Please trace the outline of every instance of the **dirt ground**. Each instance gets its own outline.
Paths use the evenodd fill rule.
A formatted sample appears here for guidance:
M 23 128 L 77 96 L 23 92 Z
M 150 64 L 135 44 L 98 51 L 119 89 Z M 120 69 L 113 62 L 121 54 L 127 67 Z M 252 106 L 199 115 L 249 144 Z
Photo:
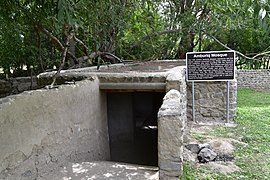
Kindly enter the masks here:
M 217 154 L 222 155 L 226 157 L 233 157 L 234 155 L 234 145 L 237 144 L 246 145 L 246 144 L 235 139 L 211 136 L 208 132 L 212 130 L 214 127 L 219 126 L 235 126 L 235 124 L 224 124 L 220 125 L 214 124 L 216 125 L 206 124 L 194 124 L 196 123 L 189 125 L 190 131 L 190 135 L 187 137 L 186 144 L 191 144 L 195 143 L 202 144 L 206 143 L 210 145 Z M 235 165 L 234 160 L 217 161 L 213 161 L 208 163 L 199 163 L 198 159 L 197 158 L 197 154 L 195 154 L 190 151 L 186 148 L 184 148 L 184 161 L 187 161 L 192 163 L 199 167 L 201 166 L 205 166 L 209 168 L 211 170 L 222 173 L 226 175 L 240 170 L 240 168 L 239 167 Z M 198 138 L 191 137 L 195 134 L 203 139 L 199 140 L 198 139 Z
M 158 180 L 158 176 L 159 176 L 157 167 L 144 166 L 121 163 L 106 161 L 95 161 L 93 162 L 73 163 L 69 163 L 63 166 L 46 176 L 46 180 L 84 180 L 117 180 L 115 179 L 124 180 Z

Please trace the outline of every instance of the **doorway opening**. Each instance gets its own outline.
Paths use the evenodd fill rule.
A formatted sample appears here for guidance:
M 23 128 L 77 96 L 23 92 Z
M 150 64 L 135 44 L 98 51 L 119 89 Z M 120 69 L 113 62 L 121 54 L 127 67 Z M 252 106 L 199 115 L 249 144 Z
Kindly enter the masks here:
M 157 135 L 158 130 L 157 127 L 157 117 L 158 111 L 162 104 L 165 93 L 163 92 L 123 92 L 121 93 L 107 93 L 107 109 L 110 145 L 110 150 L 111 160 L 114 161 L 129 163 L 144 165 L 154 166 L 158 166 Z

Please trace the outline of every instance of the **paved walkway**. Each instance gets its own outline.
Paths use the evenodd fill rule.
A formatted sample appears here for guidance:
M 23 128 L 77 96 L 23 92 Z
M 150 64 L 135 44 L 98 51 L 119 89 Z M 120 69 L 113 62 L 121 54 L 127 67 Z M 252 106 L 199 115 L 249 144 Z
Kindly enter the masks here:
M 69 163 L 65 166 L 61 167 L 61 169 L 53 173 L 46 177 L 46 179 L 55 180 L 158 180 L 158 167 L 145 166 L 129 164 L 115 162 L 103 161 L 96 161 L 94 162 L 73 163 Z

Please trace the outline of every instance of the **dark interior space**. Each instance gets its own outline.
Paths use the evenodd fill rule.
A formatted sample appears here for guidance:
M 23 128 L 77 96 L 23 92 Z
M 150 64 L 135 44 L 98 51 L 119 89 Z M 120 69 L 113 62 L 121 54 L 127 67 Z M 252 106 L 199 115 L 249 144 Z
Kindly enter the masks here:
M 114 161 L 122 162 L 145 165 L 154 166 L 158 166 L 157 147 L 157 117 L 158 111 L 162 103 L 163 98 L 165 95 L 165 93 L 155 92 L 127 92 L 125 93 L 107 93 L 108 122 L 109 130 L 110 146 L 111 160 Z

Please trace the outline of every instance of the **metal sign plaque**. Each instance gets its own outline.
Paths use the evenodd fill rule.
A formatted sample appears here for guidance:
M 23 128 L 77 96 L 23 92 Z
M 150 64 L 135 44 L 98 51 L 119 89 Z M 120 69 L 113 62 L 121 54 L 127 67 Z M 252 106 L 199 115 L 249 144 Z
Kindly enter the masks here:
M 211 51 L 207 52 L 190 52 L 186 54 L 186 59 L 187 71 L 186 75 L 187 77 L 187 81 L 225 81 L 234 80 L 235 76 L 235 51 Z

